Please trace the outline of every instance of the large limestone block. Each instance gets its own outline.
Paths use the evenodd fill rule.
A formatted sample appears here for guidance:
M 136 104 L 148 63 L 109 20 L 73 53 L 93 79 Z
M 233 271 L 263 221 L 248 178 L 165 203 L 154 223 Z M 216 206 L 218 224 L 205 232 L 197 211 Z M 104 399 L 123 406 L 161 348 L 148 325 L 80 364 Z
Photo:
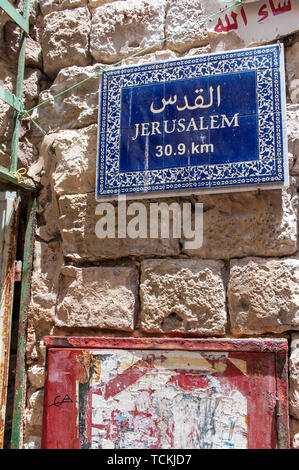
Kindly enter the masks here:
M 29 109 L 37 104 L 41 86 L 41 81 L 43 76 L 42 72 L 38 69 L 26 68 L 23 84 L 23 101 L 25 109 Z
M 294 160 L 293 164 L 290 168 L 290 173 L 294 175 L 299 175 L 299 129 L 298 125 L 299 119 L 299 105 L 287 105 L 287 123 L 288 145 L 288 150 L 291 154 Z
M 158 49 L 162 49 L 162 44 L 156 44 L 164 38 L 164 30 L 165 0 L 129 0 L 125 1 L 118 1 L 105 4 L 93 10 L 91 26 L 90 43 L 90 51 L 92 55 L 97 62 L 114 63 L 145 48 L 152 47 L 151 52 Z
M 54 319 L 57 296 L 60 270 L 63 263 L 63 257 L 60 248 L 60 244 L 57 240 L 47 243 L 36 241 L 34 248 L 34 255 L 33 270 L 31 280 L 31 300 L 27 314 L 28 321 L 26 349 L 28 361 L 37 361 L 43 365 L 45 358 L 43 343 L 43 336 L 51 334 L 54 323 Z
M 197 202 L 203 203 L 203 246 L 198 249 L 182 249 L 185 253 L 205 258 L 228 259 L 235 257 L 254 256 L 274 256 L 289 255 L 295 253 L 297 248 L 297 214 L 298 198 L 296 189 L 292 186 L 287 189 L 268 190 L 205 195 L 196 197 Z
M 128 59 L 123 62 L 123 65 L 128 66 L 136 65 L 151 64 L 157 62 L 161 62 L 176 59 L 178 58 L 178 55 L 173 51 L 166 49 L 162 50 L 159 50 L 154 52 L 150 52 L 144 55 L 140 55 L 133 57 L 128 58 Z M 111 67 L 106 65 L 106 69 L 107 68 Z
M 24 167 L 29 170 L 29 169 L 34 162 L 37 161 L 39 155 L 38 154 L 38 150 L 36 146 L 34 144 L 31 139 L 30 139 L 26 136 L 24 136 L 23 141 L 22 139 L 19 143 L 18 162 L 19 167 Z M 27 175 L 29 176 L 28 173 L 27 171 Z
M 90 6 L 91 8 L 95 8 L 101 5 L 106 3 L 110 3 L 117 0 L 43 0 L 39 1 L 42 14 L 45 15 L 54 11 L 58 11 L 76 8 L 84 6 Z M 127 1 L 123 0 L 121 1 Z
M 55 194 L 53 190 L 50 185 L 49 185 L 41 189 L 38 200 L 39 206 L 38 205 L 39 224 L 36 229 L 36 233 L 40 238 L 42 240 L 46 242 L 50 242 L 60 237 L 58 222 L 59 216 L 59 209 L 57 199 Z
M 86 128 L 78 130 L 62 131 L 56 134 L 56 137 L 52 144 L 52 148 L 55 153 L 56 161 L 55 169 L 52 175 L 54 190 L 57 195 L 84 193 L 94 191 L 95 185 L 96 165 L 97 143 L 97 126 L 93 125 Z
M 195 2 L 192 0 L 172 0 L 168 3 L 165 23 L 166 37 L 173 36 L 167 42 L 167 47 L 178 52 L 185 52 L 192 48 L 206 45 L 208 42 L 208 37 L 205 24 L 200 22 L 204 16 L 200 7 L 199 2 Z
M 175 238 L 132 238 L 128 237 L 124 238 L 99 238 L 96 234 L 96 224 L 101 219 L 100 215 L 96 215 L 95 211 L 99 202 L 95 201 L 95 196 L 93 191 L 92 193 L 73 195 L 63 195 L 59 197 L 59 210 L 60 214 L 59 223 L 64 256 L 73 259 L 94 261 L 102 258 L 111 259 L 129 256 L 167 256 L 178 255 L 180 251 L 179 243 L 179 239 Z M 118 203 L 114 202 L 116 234 L 118 236 Z M 145 201 L 146 207 L 149 203 Z M 147 214 L 149 218 L 149 212 L 147 209 Z M 128 216 L 127 221 L 132 218 Z
M 128 331 L 133 331 L 134 327 L 134 321 L 138 299 L 138 289 L 137 284 L 138 276 L 138 272 L 136 268 L 132 266 L 118 266 L 116 267 L 104 266 L 84 268 L 77 268 L 70 266 L 62 268 L 60 279 L 58 299 L 56 313 L 56 326 L 81 327 L 95 327 L 121 330 Z
M 119 0 L 88 0 L 89 4 L 89 5 L 91 8 L 95 8 L 102 5 L 107 3 L 111 3 Z M 120 0 L 123 1 L 128 1 L 126 0 Z
M 140 290 L 142 306 L 140 324 L 143 331 L 154 333 L 164 333 L 179 332 L 206 336 L 219 335 L 224 335 L 227 320 L 225 304 L 225 293 L 222 275 L 223 262 L 210 260 L 188 259 L 164 259 L 162 260 L 147 260 L 142 262 L 142 272 Z
M 299 301 L 299 260 L 294 258 L 284 259 L 246 258 L 240 260 L 232 260 L 228 286 L 228 301 L 232 333 L 237 335 L 250 334 L 261 334 L 270 332 L 279 333 L 290 330 L 299 330 L 299 317 L 298 313 Z
M 290 412 L 295 418 L 299 419 L 299 334 L 297 333 L 292 335 L 291 348 L 290 362 L 289 367 L 290 373 L 289 394 Z M 298 433 L 297 441 L 299 439 L 299 435 Z M 298 432 L 299 432 L 299 427 Z
M 84 7 L 88 5 L 88 0 L 42 0 L 39 2 L 41 11 L 44 16 L 52 12 L 55 12 L 63 10 L 67 10 L 76 8 L 80 7 Z
M 50 78 L 54 79 L 58 72 L 63 68 L 74 65 L 83 66 L 89 65 L 90 60 L 88 51 L 89 43 L 90 19 L 89 9 L 80 6 L 79 8 L 57 12 L 53 12 L 45 16 L 44 20 L 45 26 L 42 38 L 42 44 L 44 71 Z
M 28 38 L 26 44 L 26 56 L 25 60 L 26 66 L 31 67 L 37 67 L 41 69 L 42 69 L 42 49 L 40 44 L 36 41 L 29 37 Z
M 98 121 L 98 104 L 99 74 L 103 66 L 97 64 L 94 66 L 80 67 L 76 66 L 68 67 L 59 72 L 53 84 L 49 89 L 42 92 L 39 97 L 39 102 L 49 101 L 35 110 L 32 115 L 33 119 L 46 131 L 56 132 L 65 129 L 76 129 L 88 126 Z M 54 96 L 83 81 L 84 82 L 59 96 L 53 100 Z M 34 126 L 33 131 L 35 135 L 41 135 L 40 131 Z
M 34 249 L 34 259 L 31 286 L 31 290 L 32 294 L 31 299 L 31 304 L 35 306 L 43 308 L 45 310 L 53 311 L 56 304 L 56 300 L 60 268 L 63 262 L 63 258 L 60 249 L 60 245 L 58 241 L 54 241 L 47 243 L 36 241 Z
M 286 72 L 288 89 L 292 103 L 299 103 L 299 34 L 297 40 L 294 44 L 286 49 Z

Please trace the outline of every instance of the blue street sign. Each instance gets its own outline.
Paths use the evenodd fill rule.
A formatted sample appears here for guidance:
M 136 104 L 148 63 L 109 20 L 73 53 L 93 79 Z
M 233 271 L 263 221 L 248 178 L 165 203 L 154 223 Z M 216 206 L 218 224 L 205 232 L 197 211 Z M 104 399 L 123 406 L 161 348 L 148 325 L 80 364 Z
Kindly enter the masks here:
M 171 195 L 174 191 L 186 194 L 204 190 L 210 192 L 217 190 L 226 191 L 233 188 L 277 187 L 287 183 L 287 159 L 283 47 L 276 45 L 208 55 L 139 66 L 118 68 L 102 74 L 100 93 L 99 151 L 97 169 L 97 198 L 127 194 L 144 194 L 148 196 Z

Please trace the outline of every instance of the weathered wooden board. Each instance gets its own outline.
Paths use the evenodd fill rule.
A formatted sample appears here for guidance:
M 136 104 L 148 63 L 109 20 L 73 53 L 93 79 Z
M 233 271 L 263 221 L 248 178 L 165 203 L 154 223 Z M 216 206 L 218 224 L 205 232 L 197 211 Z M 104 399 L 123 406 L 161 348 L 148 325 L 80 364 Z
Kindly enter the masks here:
M 274 352 L 266 345 L 257 352 L 242 350 L 242 340 L 236 341 L 239 351 L 226 350 L 214 341 L 215 347 L 210 350 L 170 350 L 163 346 L 163 342 L 158 342 L 155 349 L 137 349 L 143 340 L 134 338 L 131 348 L 122 349 L 127 339 L 119 339 L 119 348 L 86 349 L 80 348 L 49 348 L 48 353 L 48 371 L 45 398 L 43 448 L 50 448 L 154 449 L 251 448 L 268 449 L 288 446 L 287 425 L 281 418 L 287 414 L 286 389 L 281 386 L 281 380 L 286 381 L 286 377 L 280 378 L 280 422 L 276 418 L 277 398 L 276 356 L 280 353 L 285 359 L 285 344 L 279 352 Z M 205 342 L 199 339 L 198 348 Z M 283 439 L 279 436 L 283 427 Z

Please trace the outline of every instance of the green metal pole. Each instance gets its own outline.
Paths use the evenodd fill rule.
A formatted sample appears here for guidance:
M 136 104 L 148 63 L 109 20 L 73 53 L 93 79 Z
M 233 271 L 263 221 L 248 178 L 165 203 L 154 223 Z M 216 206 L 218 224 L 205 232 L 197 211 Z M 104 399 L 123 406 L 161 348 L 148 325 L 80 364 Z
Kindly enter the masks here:
M 19 322 L 18 344 L 15 383 L 14 405 L 12 426 L 11 443 L 11 449 L 18 449 L 22 448 L 23 442 L 23 419 L 26 394 L 26 375 L 25 371 L 26 341 L 27 311 L 30 295 L 33 249 L 36 206 L 36 198 L 30 197 L 28 201 L 27 212 L 27 221 L 25 237 L 22 274 L 21 293 L 20 303 Z
M 21 44 L 19 56 L 18 67 L 17 79 L 16 90 L 16 98 L 22 99 L 23 84 L 25 67 L 26 45 L 26 32 L 22 29 L 21 38 Z M 18 163 L 19 137 L 21 124 L 21 114 L 15 110 L 14 117 L 15 122 L 13 136 L 12 135 L 11 153 L 10 171 L 13 172 L 17 171 Z M 24 0 L 24 6 L 23 17 L 26 24 L 29 24 L 29 16 L 30 0 Z
M 28 22 L 15 8 L 8 0 L 0 0 L 0 6 L 14 21 L 16 23 L 24 30 L 28 33 L 29 31 L 29 27 Z

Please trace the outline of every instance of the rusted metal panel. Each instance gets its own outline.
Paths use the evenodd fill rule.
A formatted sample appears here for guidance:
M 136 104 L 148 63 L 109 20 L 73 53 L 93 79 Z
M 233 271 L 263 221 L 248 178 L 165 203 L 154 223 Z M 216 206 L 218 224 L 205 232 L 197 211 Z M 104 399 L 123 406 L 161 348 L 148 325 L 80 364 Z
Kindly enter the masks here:
M 0 346 L 0 449 L 3 445 L 6 407 L 7 389 L 9 364 L 12 310 L 14 286 L 15 264 L 16 241 L 17 225 L 16 202 L 17 192 L 7 191 L 0 193 L 0 245 L 1 249 L 0 256 Z
M 29 197 L 27 200 L 27 216 L 25 236 L 24 249 L 22 268 L 21 296 L 20 300 L 19 317 L 18 340 L 17 361 L 16 366 L 15 387 L 12 428 L 11 439 L 11 449 L 18 449 L 23 447 L 23 434 L 24 414 L 26 395 L 26 381 L 25 364 L 26 342 L 27 310 L 30 298 L 31 275 L 32 269 L 32 262 L 34 246 L 34 235 L 36 223 L 36 209 L 37 201 L 35 197 Z
M 196 448 L 255 448 L 260 449 L 287 448 L 289 444 L 286 438 L 287 391 L 287 378 L 283 373 L 277 378 L 277 355 L 281 361 L 286 357 L 286 341 L 265 340 L 264 345 L 258 340 L 196 340 L 133 338 L 93 338 L 93 342 L 99 345 L 92 348 L 49 347 L 48 352 L 48 361 L 44 408 L 43 448 L 103 448 L 125 448 L 177 449 Z M 45 341 L 47 345 L 59 342 L 59 338 L 46 337 Z M 89 343 L 90 338 L 76 338 L 75 344 Z M 64 343 L 73 343 L 74 338 L 63 338 Z M 281 401 L 277 417 L 277 400 Z M 107 346 L 113 340 L 115 347 Z

